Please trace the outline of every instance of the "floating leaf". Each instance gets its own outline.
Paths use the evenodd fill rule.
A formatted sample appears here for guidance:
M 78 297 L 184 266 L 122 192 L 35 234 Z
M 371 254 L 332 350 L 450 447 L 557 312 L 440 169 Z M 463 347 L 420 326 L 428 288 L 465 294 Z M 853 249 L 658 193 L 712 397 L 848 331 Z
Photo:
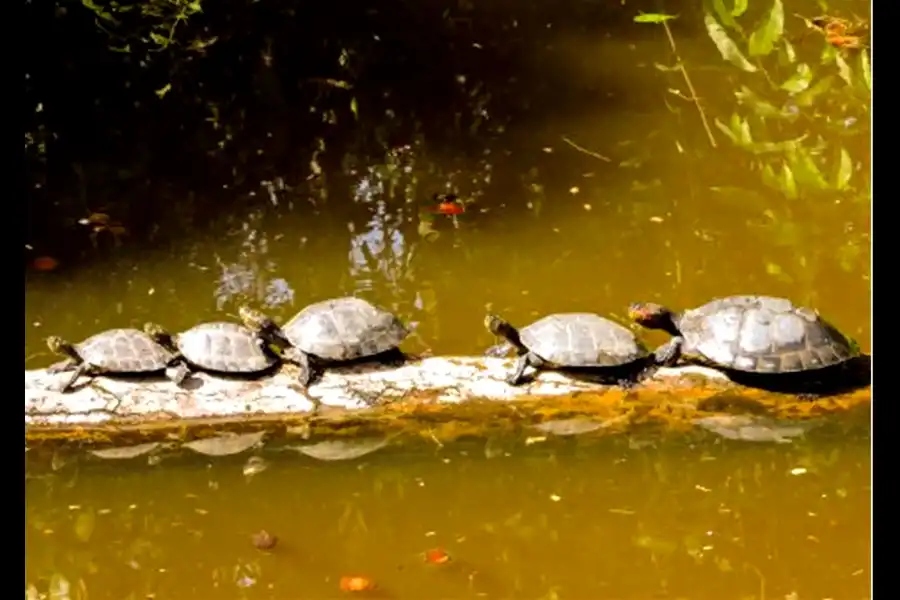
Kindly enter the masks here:
M 634 22 L 639 23 L 662 23 L 671 20 L 677 19 L 678 15 L 672 15 L 657 13 L 642 13 L 634 17 Z
M 748 61 L 743 55 L 733 40 L 730 38 L 725 30 L 710 13 L 706 13 L 704 17 L 704 21 L 708 34 L 720 52 L 723 58 L 738 67 L 747 72 L 754 72 L 758 69 Z
M 533 426 L 534 428 L 546 433 L 550 433 L 559 436 L 569 436 L 587 433 L 601 429 L 604 425 L 600 422 L 585 418 L 572 418 L 547 421 Z
M 790 199 L 796 199 L 798 196 L 796 182 L 792 171 L 786 162 L 783 162 L 781 175 L 779 179 L 779 189 Z
M 800 63 L 797 67 L 797 69 L 793 76 L 786 81 L 781 86 L 782 89 L 792 94 L 797 94 L 807 89 L 811 82 L 812 76 L 812 72 L 809 66 L 805 63 Z
M 351 460 L 374 452 L 386 446 L 390 439 L 386 437 L 373 437 L 344 440 L 330 440 L 312 444 L 289 446 L 289 448 L 295 450 L 313 458 L 326 461 Z
M 228 435 L 224 435 L 190 442 L 184 444 L 185 447 L 201 454 L 212 456 L 221 456 L 237 454 L 253 447 L 259 444 L 265 436 L 266 431 L 252 433 Z
M 160 447 L 162 443 L 156 442 L 121 447 L 117 447 L 94 450 L 90 450 L 90 454 L 103 459 L 129 459 L 141 456 L 149 453 Z
M 751 33 L 748 45 L 748 51 L 751 56 L 765 56 L 772 52 L 777 42 L 781 39 L 784 29 L 784 15 L 783 6 L 781 0 L 774 0 L 773 5 L 765 19 L 756 30 Z
M 835 175 L 835 180 L 834 185 L 835 189 L 842 190 L 847 188 L 853 173 L 853 167 L 851 159 L 846 149 L 841 148 L 839 162 Z
M 811 106 L 817 97 L 829 89 L 834 81 L 834 77 L 832 75 L 828 75 L 817 82 L 816 84 L 797 95 L 794 103 L 798 106 L 802 106 L 804 107 Z

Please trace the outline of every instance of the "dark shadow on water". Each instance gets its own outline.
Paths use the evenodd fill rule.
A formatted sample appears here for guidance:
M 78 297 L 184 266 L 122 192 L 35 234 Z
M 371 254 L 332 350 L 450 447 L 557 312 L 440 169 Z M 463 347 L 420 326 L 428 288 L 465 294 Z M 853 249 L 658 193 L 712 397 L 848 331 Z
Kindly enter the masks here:
M 871 356 L 864 355 L 838 365 L 810 372 L 775 374 L 762 374 L 731 371 L 724 372 L 733 382 L 749 387 L 778 393 L 791 394 L 815 398 L 847 393 L 871 385 Z

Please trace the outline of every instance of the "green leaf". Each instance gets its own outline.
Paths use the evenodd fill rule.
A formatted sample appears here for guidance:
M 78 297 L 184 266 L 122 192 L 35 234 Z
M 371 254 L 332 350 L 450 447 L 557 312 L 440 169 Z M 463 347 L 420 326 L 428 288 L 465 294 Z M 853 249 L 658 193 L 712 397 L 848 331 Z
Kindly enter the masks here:
M 772 52 L 776 43 L 780 40 L 783 35 L 784 29 L 784 12 L 781 0 L 774 0 L 774 3 L 763 23 L 750 35 L 748 48 L 750 56 L 765 56 Z
M 677 19 L 679 15 L 673 15 L 657 13 L 642 13 L 634 17 L 634 22 L 639 23 L 662 23 L 671 20 Z
M 786 38 L 779 49 L 778 56 L 778 61 L 781 66 L 788 66 L 794 64 L 796 61 L 796 53 L 791 43 Z
M 835 54 L 835 63 L 838 69 L 838 76 L 848 85 L 852 85 L 853 81 L 852 72 L 846 61 L 840 53 Z
M 807 107 L 812 105 L 818 96 L 830 89 L 834 79 L 833 75 L 828 75 L 820 80 L 814 85 L 796 96 L 795 104 L 798 106 Z
M 352 96 L 350 103 L 350 109 L 355 119 L 357 120 L 359 119 L 357 98 L 353 97 Z
M 834 189 L 843 190 L 847 188 L 853 173 L 853 165 L 850 157 L 845 148 L 841 148 L 839 162 L 835 175 Z
M 748 7 L 748 0 L 735 0 L 734 7 L 731 12 L 731 15 L 735 17 L 739 17 L 745 13 Z
M 818 190 L 822 190 L 829 189 L 829 185 L 822 173 L 806 149 L 801 146 L 798 146 L 792 156 L 789 157 L 792 163 L 795 180 L 803 186 Z
M 150 32 L 150 38 L 158 45 L 163 48 L 167 47 L 170 43 L 168 38 L 160 34 L 154 32 Z
M 707 12 L 704 17 L 704 21 L 708 34 L 720 52 L 723 58 L 738 67 L 747 72 L 754 72 L 758 69 L 748 61 L 743 55 L 735 43 L 728 35 L 724 28 L 720 25 L 712 15 Z
M 798 195 L 796 183 L 793 172 L 787 164 L 787 162 L 782 162 L 782 171 L 778 183 L 780 189 L 788 199 L 796 199 Z
M 805 90 L 809 87 L 812 77 L 812 72 L 809 66 L 805 63 L 800 63 L 797 67 L 795 74 L 781 85 L 781 89 L 787 91 L 793 95 L 801 92 Z
M 731 128 L 722 122 L 717 118 L 715 118 L 714 121 L 715 126 L 732 141 L 735 145 L 738 145 L 738 139 L 736 135 L 732 132 Z
M 777 118 L 783 116 L 782 112 L 768 101 L 762 99 L 751 90 L 745 86 L 741 86 L 739 90 L 735 92 L 735 96 L 740 104 L 749 106 L 754 112 L 757 115 L 764 118 Z
M 725 26 L 741 33 L 742 29 L 735 19 L 731 11 L 727 9 L 723 0 L 712 0 L 713 8 L 720 22 Z
M 866 86 L 867 90 L 871 92 L 871 68 L 867 50 L 863 48 L 860 52 L 860 70 L 862 74 L 863 80 Z
M 780 189 L 780 184 L 779 180 L 770 164 L 766 164 L 763 168 L 761 174 L 763 183 L 768 186 L 776 190 Z
M 739 137 L 740 145 L 745 146 L 749 146 L 753 143 L 753 139 L 751 133 L 749 124 L 747 120 L 742 119 L 739 130 Z

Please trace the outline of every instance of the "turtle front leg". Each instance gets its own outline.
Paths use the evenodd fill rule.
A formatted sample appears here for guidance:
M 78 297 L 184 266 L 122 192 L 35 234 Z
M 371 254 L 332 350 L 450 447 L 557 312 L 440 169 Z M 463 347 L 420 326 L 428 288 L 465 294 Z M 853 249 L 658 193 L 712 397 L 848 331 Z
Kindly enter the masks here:
M 46 371 L 49 374 L 56 374 L 70 371 L 78 367 L 78 362 L 74 360 L 70 359 L 66 359 L 55 363 L 47 368 Z
M 181 386 L 185 380 L 192 372 L 184 359 L 178 359 L 171 362 L 166 369 L 165 372 L 166 377 L 179 386 Z
M 508 384 L 514 386 L 521 385 L 527 379 L 524 375 L 525 370 L 529 367 L 536 369 L 540 369 L 544 365 L 544 361 L 534 354 L 529 352 L 520 356 L 517 360 L 513 374 L 507 379 Z
M 58 390 L 63 393 L 68 393 L 72 391 L 73 386 L 77 379 L 83 375 L 92 377 L 98 374 L 93 366 L 85 362 L 82 362 L 75 367 L 67 381 Z
M 295 347 L 285 348 L 282 359 L 298 367 L 296 378 L 302 387 L 307 388 L 317 379 L 321 376 L 321 371 L 308 354 Z
M 504 358 L 513 350 L 513 346 L 510 344 L 505 342 L 500 344 L 495 345 L 488 348 L 484 351 L 484 355 L 489 357 Z
M 404 367 L 409 360 L 409 357 L 399 348 L 394 348 L 383 353 L 382 354 L 379 360 L 383 365 L 396 368 Z
M 675 366 L 682 355 L 682 350 L 684 342 L 684 338 L 680 336 L 676 336 L 657 348 L 654 352 L 654 362 L 660 366 L 671 367 Z

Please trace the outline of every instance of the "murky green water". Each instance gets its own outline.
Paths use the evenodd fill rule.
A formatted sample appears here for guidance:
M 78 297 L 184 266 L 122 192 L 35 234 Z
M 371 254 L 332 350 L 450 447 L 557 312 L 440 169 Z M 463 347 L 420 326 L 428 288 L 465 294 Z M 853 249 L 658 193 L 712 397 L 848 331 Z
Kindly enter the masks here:
M 817 308 L 869 348 L 869 109 L 841 79 L 821 37 L 805 32 L 801 19 L 788 14 L 786 27 L 797 59 L 815 65 L 813 86 L 823 77 L 832 83 L 827 95 L 804 101 L 768 85 L 762 75 L 744 73 L 722 59 L 703 28 L 701 14 L 687 13 L 673 25 L 679 52 L 690 59 L 692 80 L 711 124 L 717 119 L 726 127 L 736 114 L 762 144 L 800 138 L 826 180 L 834 181 L 843 148 L 851 161 L 851 176 L 845 189 L 818 189 L 795 166 L 797 198 L 764 184 L 766 164 L 777 173 L 790 162 L 784 153 L 738 148 L 713 124 L 716 148 L 710 146 L 694 105 L 678 96 L 687 93 L 681 75 L 656 68 L 675 62 L 660 26 L 631 23 L 634 10 L 617 9 L 590 31 L 564 12 L 555 27 L 508 7 L 509 15 L 472 13 L 472 28 L 452 30 L 461 43 L 478 43 L 478 25 L 490 32 L 490 48 L 508 47 L 521 55 L 515 73 L 492 52 L 465 51 L 448 77 L 460 94 L 454 122 L 442 111 L 411 130 L 402 113 L 390 118 L 359 100 L 359 118 L 379 136 L 397 138 L 375 155 L 323 155 L 331 168 L 312 180 L 308 148 L 283 171 L 249 184 L 241 171 L 234 174 L 243 184 L 204 192 L 220 195 L 230 211 L 200 219 L 187 198 L 144 199 L 167 206 L 152 231 L 169 233 L 164 242 L 123 236 L 117 247 L 107 232 L 97 234 L 98 251 L 61 257 L 58 271 L 26 273 L 26 367 L 50 363 L 42 337 L 53 333 L 77 340 L 106 327 L 141 324 L 149 317 L 175 329 L 235 313 L 239 301 L 258 303 L 284 319 L 310 302 L 344 294 L 358 294 L 392 308 L 419 325 L 420 343 L 440 353 L 475 353 L 492 341 L 480 322 L 487 306 L 521 324 L 551 311 L 587 310 L 622 316 L 629 301 L 654 299 L 678 307 L 692 307 L 720 294 L 753 293 L 784 295 Z M 463 215 L 425 217 L 432 193 L 454 191 L 471 204 Z M 734 94 L 744 86 L 781 109 L 781 117 L 753 121 L 757 105 L 740 104 Z M 82 181 L 87 198 L 82 218 L 112 202 L 101 181 Z M 303 134 L 291 129 L 290 106 L 281 109 L 284 129 L 269 134 L 280 144 Z M 766 74 L 784 81 L 797 69 L 771 60 Z M 114 207 L 104 209 L 127 229 L 148 225 L 117 215 Z M 857 69 L 858 55 L 847 53 L 846 68 Z M 839 10 L 867 12 L 849 1 Z M 70 226 L 87 237 L 89 229 L 76 223 Z M 817 13 L 814 5 L 789 10 Z M 380 88 L 362 88 L 359 94 L 375 94 Z
M 61 265 L 53 271 L 25 270 L 25 366 L 32 369 L 51 363 L 42 338 L 51 333 L 78 340 L 106 327 L 138 325 L 151 318 L 174 330 L 231 315 L 247 300 L 284 319 L 311 301 L 354 293 L 391 308 L 419 327 L 409 349 L 471 354 L 494 342 L 480 322 L 487 307 L 520 324 L 549 312 L 587 310 L 621 317 L 629 301 L 650 299 L 685 308 L 730 293 L 771 293 L 813 306 L 870 349 L 870 128 L 859 53 L 836 53 L 792 13 L 813 16 L 827 9 L 811 2 L 785 7 L 785 28 L 794 56 L 751 58 L 757 72 L 744 72 L 721 58 L 696 7 L 670 7 L 674 37 L 717 144 L 711 145 L 661 27 L 631 22 L 638 5 L 613 3 L 599 10 L 575 1 L 540 14 L 520 3 L 422 8 L 424 22 L 444 12 L 443 36 L 456 52 L 435 67 L 417 41 L 384 54 L 401 58 L 379 75 L 354 81 L 355 117 L 345 96 L 334 133 L 313 139 L 295 116 L 311 109 L 284 101 L 254 108 L 244 132 L 234 132 L 205 113 L 230 180 L 200 165 L 172 165 L 172 175 L 133 185 L 110 185 L 86 156 L 56 188 L 61 212 L 25 257 L 53 256 Z M 242 474 L 242 461 L 180 457 L 156 465 L 78 460 L 51 469 L 26 461 L 26 582 L 45 594 L 65 576 L 73 598 L 271 598 L 295 600 L 339 597 L 339 577 L 358 574 L 374 580 L 383 598 L 860 599 L 869 597 L 869 439 L 862 435 L 773 445 L 615 440 L 553 444 L 504 443 L 485 454 L 484 444 L 387 450 L 357 462 L 323 463 L 291 455 L 266 456 L 271 468 L 249 479 Z M 77 223 L 94 212 L 106 212 L 128 233 L 116 239 L 105 230 L 89 245 L 90 228 Z M 464 215 L 433 215 L 430 198 L 435 192 L 454 192 L 467 202 Z M 266 65 L 292 54 L 291 41 L 259 42 Z M 271 554 L 253 549 L 248 537 L 262 527 L 282 540 Z M 832 14 L 868 16 L 868 4 L 851 0 L 827 8 Z M 445 547 L 454 560 L 444 566 L 423 564 L 422 551 Z M 748 30 L 770 4 L 764 2 L 740 20 Z M 273 67 L 252 84 L 269 90 L 279 71 Z M 111 153 L 108 172 L 125 169 Z
M 497 599 L 674 598 L 696 599 L 869 598 L 870 459 L 865 433 L 848 438 L 843 435 L 771 445 L 724 441 L 621 437 L 592 440 L 567 438 L 527 444 L 523 438 L 392 448 L 349 462 L 321 462 L 290 452 L 262 452 L 270 468 L 249 477 L 242 474 L 247 455 L 212 460 L 195 455 L 174 457 L 149 467 L 145 458 L 122 462 L 83 458 L 70 462 L 56 460 L 57 471 L 33 468 L 26 485 L 26 582 L 47 593 L 54 573 L 67 579 L 74 598 L 261 598 L 301 600 L 343 597 L 338 581 L 344 576 L 366 577 L 378 586 L 377 598 Z M 254 548 L 250 536 L 262 529 L 278 536 L 278 545 L 268 553 Z M 447 551 L 450 563 L 427 564 L 422 554 L 433 547 Z

